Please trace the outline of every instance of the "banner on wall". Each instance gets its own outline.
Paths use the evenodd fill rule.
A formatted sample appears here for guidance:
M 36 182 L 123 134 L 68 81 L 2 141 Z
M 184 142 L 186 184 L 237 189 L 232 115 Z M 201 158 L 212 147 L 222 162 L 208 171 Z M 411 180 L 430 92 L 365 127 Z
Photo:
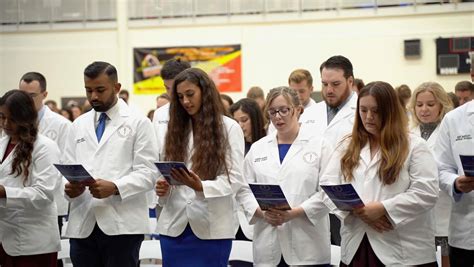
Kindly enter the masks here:
M 134 48 L 134 94 L 160 94 L 166 92 L 163 81 L 160 75 L 161 68 L 166 61 L 175 58 L 179 58 L 190 62 L 191 66 L 205 70 L 213 80 L 221 93 L 230 92 L 241 92 L 242 83 L 241 80 L 241 45 L 223 45 L 219 46 L 197 46 L 175 47 L 143 48 Z

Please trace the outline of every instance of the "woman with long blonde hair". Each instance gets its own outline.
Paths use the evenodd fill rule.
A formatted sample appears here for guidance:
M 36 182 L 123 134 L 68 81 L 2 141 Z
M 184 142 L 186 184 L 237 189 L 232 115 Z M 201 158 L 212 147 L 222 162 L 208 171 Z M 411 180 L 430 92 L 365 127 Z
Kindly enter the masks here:
M 395 265 L 436 266 L 435 249 L 433 245 L 434 231 L 431 219 L 431 210 L 438 198 L 438 186 L 437 167 L 425 142 L 420 138 L 408 133 L 407 119 L 405 111 L 399 102 L 395 91 L 387 82 L 371 82 L 361 90 L 358 98 L 356 119 L 352 133 L 336 149 L 321 179 L 321 184 L 332 184 L 351 183 L 358 193 L 365 205 L 350 212 L 335 211 L 342 219 L 341 266 L 376 266 Z
M 424 82 L 415 89 L 409 105 L 410 110 L 413 115 L 411 132 L 416 135 L 421 137 L 426 140 L 431 152 L 434 154 L 434 149 L 436 145 L 439 131 L 439 126 L 445 114 L 452 110 L 452 104 L 447 93 L 439 83 L 433 82 Z M 439 192 L 439 198 L 434 208 L 435 236 L 435 240 L 436 246 L 441 246 L 443 266 L 449 266 L 449 254 L 448 235 L 449 221 L 451 210 L 451 199 L 448 194 L 441 190 Z

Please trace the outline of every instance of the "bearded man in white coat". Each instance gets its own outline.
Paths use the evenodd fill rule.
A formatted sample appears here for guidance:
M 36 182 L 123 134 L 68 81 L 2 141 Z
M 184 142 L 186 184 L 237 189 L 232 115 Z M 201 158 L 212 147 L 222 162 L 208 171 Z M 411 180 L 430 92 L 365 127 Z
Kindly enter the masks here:
M 352 132 L 354 121 L 357 102 L 357 94 L 351 90 L 354 81 L 353 66 L 349 59 L 341 55 L 337 55 L 331 57 L 321 64 L 320 69 L 322 88 L 323 101 L 304 110 L 305 118 L 310 118 L 312 119 L 302 123 L 305 127 L 311 127 L 313 132 L 322 136 L 329 143 L 336 147 L 343 138 Z M 341 241 L 340 232 L 340 222 L 338 218 L 330 213 L 331 243 L 339 246 Z M 331 155 L 321 155 L 325 157 Z

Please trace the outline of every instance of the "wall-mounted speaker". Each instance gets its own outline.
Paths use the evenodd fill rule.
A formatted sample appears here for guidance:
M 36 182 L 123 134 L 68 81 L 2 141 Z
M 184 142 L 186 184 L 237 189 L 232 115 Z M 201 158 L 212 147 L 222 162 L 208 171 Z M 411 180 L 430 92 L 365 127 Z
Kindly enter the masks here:
M 404 40 L 404 56 L 408 58 L 414 58 L 421 57 L 421 40 L 419 39 L 413 39 L 409 40 Z

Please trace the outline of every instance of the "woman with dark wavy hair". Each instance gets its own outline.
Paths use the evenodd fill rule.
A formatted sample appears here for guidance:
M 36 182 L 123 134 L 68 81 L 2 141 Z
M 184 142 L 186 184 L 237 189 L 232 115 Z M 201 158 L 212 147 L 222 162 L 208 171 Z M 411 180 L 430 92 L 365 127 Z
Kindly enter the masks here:
M 244 134 L 245 142 L 245 153 L 246 155 L 253 143 L 266 136 L 265 123 L 262 111 L 255 100 L 248 98 L 243 98 L 230 106 L 230 114 L 239 124 Z M 240 226 L 237 231 L 236 238 L 238 240 L 251 240 L 253 237 L 253 226 L 249 225 L 241 207 L 238 210 L 238 215 Z
M 59 151 L 55 143 L 49 139 L 38 134 L 37 121 L 37 114 L 33 100 L 27 93 L 17 90 L 10 90 L 0 100 L 0 122 L 6 135 L 0 141 L 0 266 L 43 266 L 48 267 L 57 265 L 57 253 L 60 249 L 56 207 L 54 203 L 54 192 L 59 189 L 60 175 L 52 164 L 59 162 Z
M 238 101 L 230 106 L 230 114 L 239 124 L 243 131 L 245 140 L 245 154 L 247 153 L 253 143 L 266 136 L 265 121 L 263 114 L 258 104 L 255 100 L 248 98 L 243 98 Z
M 409 133 L 405 111 L 398 99 L 395 91 L 390 84 L 383 82 L 371 82 L 360 91 L 357 104 L 356 118 L 351 135 L 341 143 L 333 154 L 323 175 L 321 184 L 332 184 L 351 183 L 366 206 L 355 208 L 351 213 L 335 211 L 342 219 L 341 236 L 341 266 L 436 266 L 435 248 L 433 244 L 434 236 L 434 228 L 431 211 L 438 198 L 438 180 L 437 167 L 432 155 L 423 139 Z
M 244 149 L 244 137 L 238 124 L 233 120 L 225 116 L 220 96 L 213 82 L 205 72 L 196 68 L 190 68 L 177 75 L 172 89 L 170 107 L 170 118 L 163 148 L 160 154 L 160 160 L 185 162 L 190 172 L 174 168 L 171 173 L 173 178 L 185 184 L 170 186 L 163 178 L 157 181 L 156 192 L 159 197 L 159 203 L 163 208 L 158 220 L 158 228 L 162 249 L 164 266 L 226 266 L 235 232 L 234 226 L 236 222 L 234 218 L 233 193 L 243 186 L 247 186 L 242 176 L 242 168 Z

